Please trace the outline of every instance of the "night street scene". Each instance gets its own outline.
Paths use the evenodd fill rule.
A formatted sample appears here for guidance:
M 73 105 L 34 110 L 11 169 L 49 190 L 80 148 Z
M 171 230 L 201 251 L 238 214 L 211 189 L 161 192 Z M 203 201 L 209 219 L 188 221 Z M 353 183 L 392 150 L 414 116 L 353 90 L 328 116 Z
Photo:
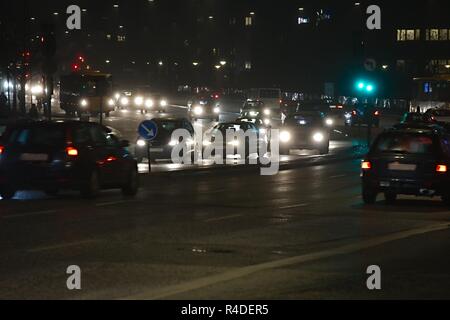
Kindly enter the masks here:
M 356 300 L 446 300 L 450 298 L 450 6 L 449 0 L 394 1 L 298 0 L 263 1 L 257 0 L 40 0 L 0 1 L 0 300 L 142 300 L 195 301 L 177 309 L 177 315 L 207 317 L 250 315 L 259 318 L 273 313 L 269 301 Z M 241 303 L 208 309 L 208 301 L 234 301 Z

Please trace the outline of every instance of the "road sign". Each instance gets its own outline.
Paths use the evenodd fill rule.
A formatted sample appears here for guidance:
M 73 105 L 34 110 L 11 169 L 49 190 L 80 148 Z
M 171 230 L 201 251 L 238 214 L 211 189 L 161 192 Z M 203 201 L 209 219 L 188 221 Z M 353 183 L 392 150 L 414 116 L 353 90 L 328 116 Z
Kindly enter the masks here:
M 139 125 L 138 132 L 141 138 L 142 138 L 148 141 L 153 141 L 157 136 L 158 132 L 158 128 L 157 124 L 153 121 L 149 120 L 145 120 L 147 121 L 144 121 Z

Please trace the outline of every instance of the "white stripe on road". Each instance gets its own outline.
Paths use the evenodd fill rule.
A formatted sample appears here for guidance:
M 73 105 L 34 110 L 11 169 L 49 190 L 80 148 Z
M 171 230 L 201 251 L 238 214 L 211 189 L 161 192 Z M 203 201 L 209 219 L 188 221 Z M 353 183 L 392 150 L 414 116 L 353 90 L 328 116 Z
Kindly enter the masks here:
M 205 222 L 215 222 L 219 221 L 228 220 L 236 218 L 242 217 L 242 215 L 238 214 L 234 215 L 231 215 L 222 217 L 207 219 L 209 220 L 205 220 Z
M 281 210 L 287 209 L 291 209 L 296 208 L 305 207 L 309 205 L 308 203 L 304 203 L 302 204 L 298 204 L 286 206 L 281 207 L 277 208 Z
M 86 240 L 69 243 L 65 243 L 57 245 L 47 246 L 40 247 L 32 249 L 29 249 L 28 252 L 33 253 L 54 250 L 58 249 L 62 249 L 72 247 L 99 242 L 101 241 L 97 239 L 94 239 L 90 240 Z
M 97 207 L 101 207 L 117 205 L 129 203 L 136 202 L 136 200 L 123 200 L 121 201 L 115 201 L 111 202 L 97 203 L 94 205 Z
M 2 217 L 4 219 L 11 219 L 27 217 L 33 216 L 46 215 L 53 214 L 57 212 L 56 210 L 44 210 L 46 211 L 41 211 L 31 212 L 20 214 L 7 215 Z
M 366 240 L 360 240 L 355 243 L 349 244 L 326 250 L 278 260 L 241 268 L 237 268 L 224 273 L 206 277 L 194 280 L 180 284 L 172 285 L 157 289 L 152 289 L 137 295 L 130 296 L 123 298 L 129 300 L 156 300 L 170 297 L 226 282 L 249 276 L 253 274 L 278 268 L 286 267 L 318 260 L 340 255 L 351 254 L 366 249 L 382 245 L 387 243 L 428 233 L 445 230 L 449 229 L 449 224 L 445 223 L 404 231 L 376 237 Z

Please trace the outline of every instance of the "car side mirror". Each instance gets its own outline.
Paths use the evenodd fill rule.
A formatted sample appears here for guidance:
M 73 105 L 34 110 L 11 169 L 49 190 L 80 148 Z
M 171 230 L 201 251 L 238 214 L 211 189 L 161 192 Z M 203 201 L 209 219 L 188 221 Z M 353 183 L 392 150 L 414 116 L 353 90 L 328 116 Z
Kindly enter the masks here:
M 130 146 L 130 142 L 127 140 L 124 140 L 120 141 L 120 147 L 121 147 L 125 148 Z

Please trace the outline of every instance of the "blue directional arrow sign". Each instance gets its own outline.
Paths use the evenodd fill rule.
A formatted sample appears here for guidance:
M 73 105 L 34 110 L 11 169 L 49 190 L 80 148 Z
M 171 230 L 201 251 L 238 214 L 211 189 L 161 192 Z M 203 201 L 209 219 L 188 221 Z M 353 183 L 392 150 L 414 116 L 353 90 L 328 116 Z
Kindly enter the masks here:
M 139 125 L 138 132 L 141 138 L 142 138 L 148 141 L 153 141 L 157 136 L 158 132 L 158 128 L 157 124 L 153 121 L 149 120 L 145 120 L 147 121 L 144 121 Z

